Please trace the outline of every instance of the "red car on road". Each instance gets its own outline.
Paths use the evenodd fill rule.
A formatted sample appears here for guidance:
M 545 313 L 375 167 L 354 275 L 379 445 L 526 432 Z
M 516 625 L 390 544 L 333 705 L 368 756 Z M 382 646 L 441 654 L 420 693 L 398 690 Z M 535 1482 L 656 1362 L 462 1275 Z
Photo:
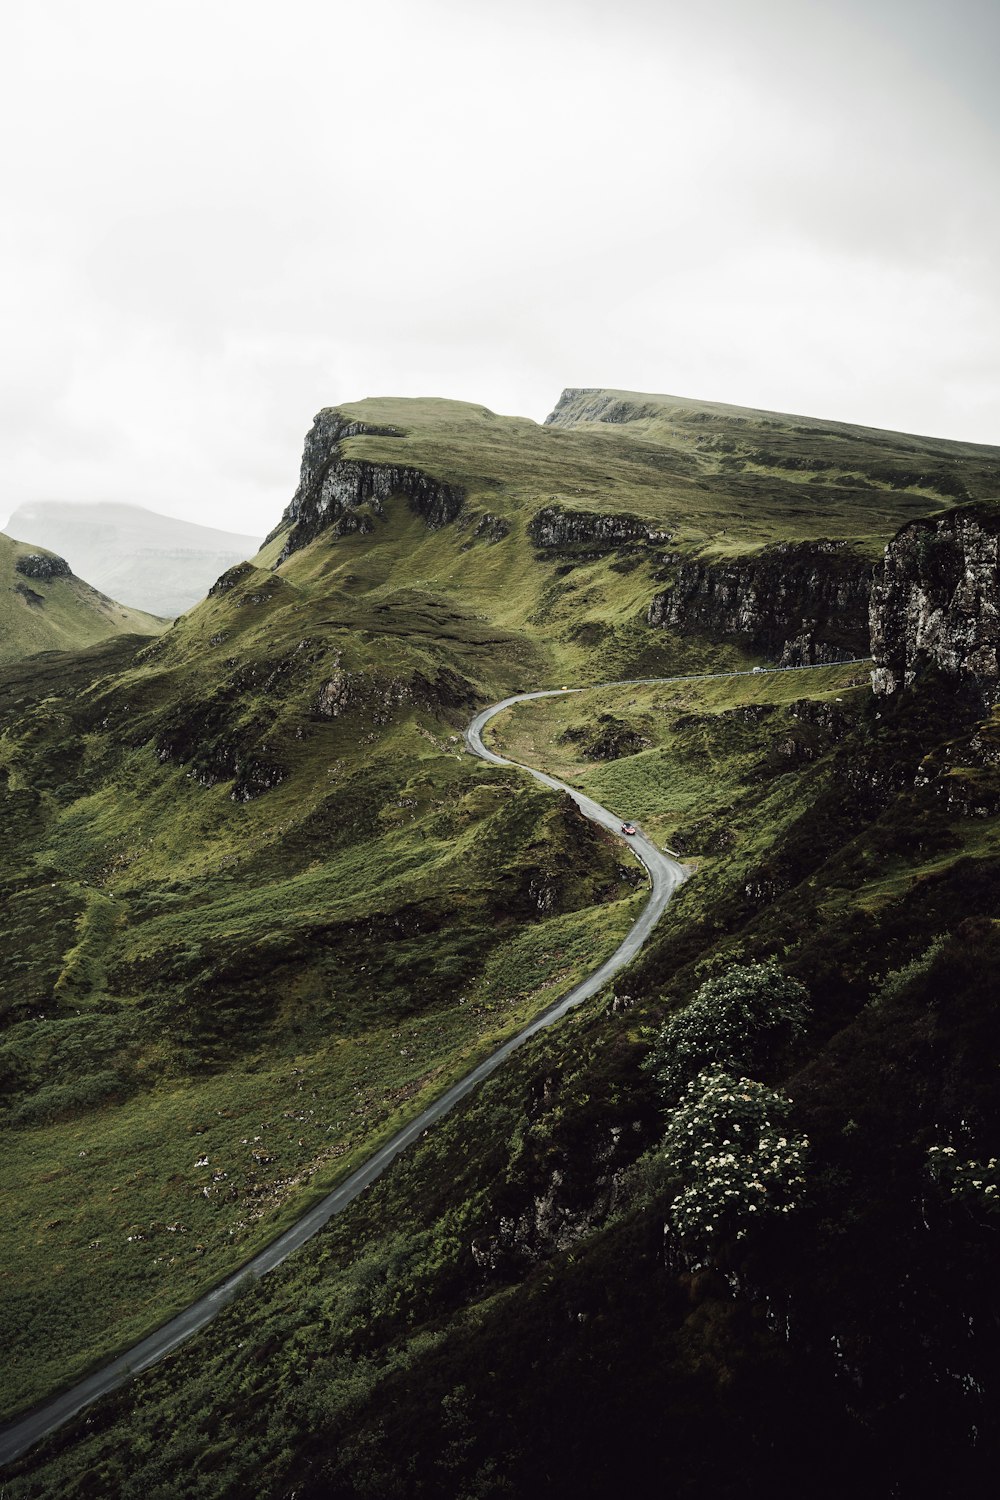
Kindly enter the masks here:
M 627 821 L 622 824 L 621 828 L 621 832 L 626 835 L 631 836 L 637 834 L 637 827 L 632 823 Z

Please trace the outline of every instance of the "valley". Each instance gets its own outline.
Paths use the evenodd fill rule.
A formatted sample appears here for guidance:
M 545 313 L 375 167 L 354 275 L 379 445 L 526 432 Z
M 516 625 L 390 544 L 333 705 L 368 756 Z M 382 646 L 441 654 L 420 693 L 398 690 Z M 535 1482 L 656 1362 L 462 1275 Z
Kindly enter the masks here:
M 873 1476 L 981 1460 L 968 1441 L 990 1392 L 989 1200 L 929 1170 L 932 1149 L 990 1161 L 1000 1119 L 991 1071 L 1000 801 L 994 627 L 996 450 L 632 393 L 568 391 L 543 427 L 454 402 L 370 401 L 321 413 L 307 439 L 298 491 L 260 555 L 225 572 L 202 603 L 153 642 L 132 636 L 0 668 L 0 778 L 7 838 L 1 874 L 9 953 L 3 988 L 5 1410 L 12 1415 L 122 1349 L 244 1263 L 459 1078 L 611 956 L 644 904 L 642 868 L 563 793 L 465 753 L 464 728 L 485 703 L 547 688 L 489 723 L 486 748 L 546 772 L 607 807 L 694 870 L 640 955 L 569 1021 L 533 1038 L 305 1246 L 175 1353 L 20 1459 L 10 1472 L 11 1495 L 166 1494 L 180 1472 L 191 1494 L 518 1494 L 540 1466 L 560 1471 L 556 1493 L 597 1494 L 650 1482 L 665 1421 L 685 1485 L 725 1496 L 772 1473 L 777 1492 L 821 1452 L 838 1453 L 816 1493 L 831 1493 L 859 1463 Z M 663 1153 L 669 1123 L 643 1059 L 709 978 L 774 963 L 809 995 L 807 1023 L 745 1076 L 778 1099 L 807 1147 L 801 1199 L 696 1246 L 671 1217 L 695 1180 Z M 918 1442 L 899 1466 L 900 1424 L 938 1433 L 938 1458 Z M 544 1390 L 552 1420 L 542 1431 L 527 1415 Z

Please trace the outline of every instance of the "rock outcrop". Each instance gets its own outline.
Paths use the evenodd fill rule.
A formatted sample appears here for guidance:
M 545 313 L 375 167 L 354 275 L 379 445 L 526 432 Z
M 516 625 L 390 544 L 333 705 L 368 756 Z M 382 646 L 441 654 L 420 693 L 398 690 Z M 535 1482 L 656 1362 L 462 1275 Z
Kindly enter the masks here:
M 598 761 L 610 761 L 634 755 L 649 745 L 650 740 L 634 728 L 613 714 L 603 713 L 598 716 L 596 725 L 591 725 L 567 728 L 559 737 L 562 742 L 579 745 L 582 754 L 588 759 Z
M 242 562 L 235 565 L 222 574 L 209 589 L 207 597 L 213 598 L 230 591 L 245 582 L 260 570 L 256 569 L 252 563 Z
M 16 572 L 25 577 L 40 580 L 48 580 L 56 578 L 68 578 L 73 576 L 71 567 L 62 557 L 47 553 L 26 553 L 16 558 L 14 565 Z
M 692 560 L 679 564 L 672 588 L 653 597 L 647 616 L 649 624 L 689 634 L 701 634 L 717 639 L 737 639 L 749 649 L 791 666 L 864 657 L 868 651 L 868 603 L 871 584 L 870 563 L 844 541 L 781 542 L 752 554 L 718 561 Z
M 872 589 L 870 615 L 873 690 L 883 697 L 910 686 L 925 673 L 936 670 L 985 707 L 1000 702 L 1000 572 L 1000 514 L 979 506 L 907 524 L 888 545 Z
M 669 541 L 672 533 L 656 529 L 650 521 L 629 513 L 602 513 L 569 509 L 553 504 L 537 512 L 528 525 L 528 536 L 541 552 L 558 553 L 585 551 L 597 555 L 629 545 L 660 546 Z
M 470 514 L 466 512 L 459 523 L 469 529 L 470 537 L 463 547 L 464 552 L 468 550 L 476 543 L 494 545 L 503 540 L 510 534 L 511 524 L 506 518 L 490 512 Z
M 617 1202 L 625 1169 L 635 1158 L 642 1122 L 618 1122 L 593 1132 L 584 1149 L 576 1152 L 572 1163 L 560 1155 L 553 1165 L 530 1172 L 528 1181 L 507 1185 L 505 1207 L 488 1231 L 469 1245 L 474 1264 L 489 1277 L 515 1275 L 527 1265 L 534 1265 L 571 1246 L 605 1220 Z M 547 1100 L 559 1089 L 556 1080 L 550 1077 L 543 1082 Z
M 312 710 L 319 719 L 332 719 L 354 713 L 367 728 L 385 727 L 404 704 L 437 713 L 466 713 L 477 701 L 475 688 L 469 680 L 448 668 L 439 668 L 432 679 L 421 672 L 400 676 L 369 668 L 351 670 L 341 665 L 341 652 L 335 652 L 330 665 L 332 672 L 319 688 Z
M 434 529 L 456 519 L 465 499 L 461 489 L 415 468 L 346 457 L 341 446 L 347 439 L 359 436 L 403 437 L 397 429 L 375 426 L 347 418 L 335 408 L 326 408 L 317 415 L 305 441 L 298 487 L 278 527 L 265 541 L 265 545 L 286 525 L 291 527 L 279 559 L 279 563 L 327 529 L 335 535 L 370 532 L 390 495 L 402 494 L 411 508 Z

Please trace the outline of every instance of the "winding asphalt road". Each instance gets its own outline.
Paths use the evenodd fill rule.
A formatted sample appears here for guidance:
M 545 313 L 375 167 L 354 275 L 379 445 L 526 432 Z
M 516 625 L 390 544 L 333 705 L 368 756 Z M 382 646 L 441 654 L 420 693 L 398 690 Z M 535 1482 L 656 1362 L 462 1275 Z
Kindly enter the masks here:
M 516 1048 L 595 994 L 636 955 L 688 872 L 640 833 L 628 842 L 649 873 L 652 892 L 642 912 L 615 953 L 586 979 L 548 1007 L 401 1129 L 338 1187 L 307 1211 L 297 1222 L 215 1288 L 124 1353 L 61 1394 L 38 1405 L 0 1428 L 0 1466 L 11 1462 L 87 1406 L 152 1366 L 212 1320 L 250 1279 L 257 1280 L 282 1263 L 365 1190 L 389 1164 L 502 1064 Z M 489 762 L 503 766 L 519 766 L 484 747 L 481 733 L 492 718 L 515 703 L 589 689 L 558 689 L 517 694 L 480 712 L 464 735 L 468 750 Z M 549 787 L 569 794 L 587 818 L 617 834 L 622 820 L 590 798 L 545 773 L 524 765 L 520 767 Z M 604 687 L 677 682 L 688 678 L 651 678 L 596 685 Z M 706 678 L 750 674 L 691 674 Z

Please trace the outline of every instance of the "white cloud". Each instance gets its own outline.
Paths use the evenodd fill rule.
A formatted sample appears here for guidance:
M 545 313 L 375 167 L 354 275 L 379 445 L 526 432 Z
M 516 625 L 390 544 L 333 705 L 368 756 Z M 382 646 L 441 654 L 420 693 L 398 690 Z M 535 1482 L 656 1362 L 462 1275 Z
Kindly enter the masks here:
M 949 7 L 812 0 L 691 7 L 651 0 L 552 0 L 492 7 L 446 0 L 263 4 L 50 0 L 43 8 L 17 0 L 0 76 L 5 226 L 0 244 L 0 300 L 7 356 L 0 382 L 1 508 L 36 498 L 127 499 L 240 530 L 270 528 L 294 485 L 302 434 L 319 405 L 376 393 L 450 395 L 541 418 L 565 384 L 606 384 L 695 395 L 996 442 L 1000 368 L 995 101 L 977 57 L 996 36 L 995 13 L 973 0 Z

